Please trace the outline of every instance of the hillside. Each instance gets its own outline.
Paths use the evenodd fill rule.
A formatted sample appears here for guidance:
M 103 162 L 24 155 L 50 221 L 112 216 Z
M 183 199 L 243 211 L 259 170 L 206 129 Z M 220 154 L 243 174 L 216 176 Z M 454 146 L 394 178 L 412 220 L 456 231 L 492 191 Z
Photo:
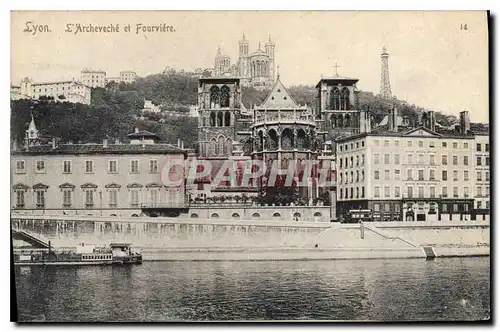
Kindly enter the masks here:
M 185 117 L 166 117 L 164 123 L 159 123 L 158 115 L 148 120 L 137 120 L 144 105 L 144 99 L 152 100 L 156 105 L 162 105 L 163 110 L 186 112 L 189 105 L 197 104 L 197 79 L 192 76 L 179 73 L 149 75 L 130 84 L 110 82 L 106 89 L 100 88 L 93 89 L 91 105 L 64 103 L 46 100 L 34 101 L 23 100 L 11 101 L 11 137 L 21 143 L 30 120 L 30 111 L 32 111 L 37 124 L 43 135 L 59 137 L 62 141 L 85 142 L 100 142 L 105 137 L 122 140 L 137 127 L 155 132 L 166 142 L 175 143 L 179 138 L 185 142 L 185 147 L 195 147 L 197 138 L 197 119 Z M 391 103 L 397 106 L 401 115 L 409 116 L 411 120 L 416 120 L 418 113 L 424 110 L 422 107 L 414 106 L 397 99 L 385 100 L 369 92 L 361 91 L 359 100 L 361 108 L 369 107 L 375 117 L 375 121 L 379 122 L 387 112 L 387 105 Z M 317 92 L 314 86 L 302 86 L 289 86 L 289 92 L 297 103 L 314 107 Z M 263 102 L 269 91 L 259 91 L 253 88 L 242 88 L 242 103 L 248 108 Z M 436 116 L 437 121 L 444 125 L 449 125 L 449 119 L 454 119 L 438 112 Z

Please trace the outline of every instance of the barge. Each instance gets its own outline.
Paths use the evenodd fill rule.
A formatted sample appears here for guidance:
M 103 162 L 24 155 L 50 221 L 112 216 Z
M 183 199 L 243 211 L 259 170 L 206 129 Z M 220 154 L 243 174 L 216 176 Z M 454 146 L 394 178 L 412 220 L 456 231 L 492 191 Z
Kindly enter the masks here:
M 130 243 L 112 243 L 108 246 L 102 247 L 97 247 L 93 245 L 87 245 L 81 244 L 75 248 L 67 249 L 55 249 L 51 247 L 49 242 L 48 248 L 33 249 L 35 248 L 14 249 L 14 266 L 77 266 L 100 265 L 113 265 L 142 264 L 142 254 L 132 250 Z

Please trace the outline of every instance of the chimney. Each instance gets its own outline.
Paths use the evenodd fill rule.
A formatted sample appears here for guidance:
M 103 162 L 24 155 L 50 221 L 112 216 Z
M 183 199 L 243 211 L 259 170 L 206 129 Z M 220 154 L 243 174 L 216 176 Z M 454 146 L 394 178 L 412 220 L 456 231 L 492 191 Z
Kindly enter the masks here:
M 398 131 L 398 123 L 397 118 L 398 120 L 398 114 L 397 109 L 395 106 L 392 111 L 393 121 L 393 131 L 396 132 Z
M 433 111 L 429 111 L 428 114 L 428 129 L 435 131 L 436 120 L 435 119 L 435 112 Z
M 421 126 L 422 124 L 422 113 L 418 113 L 417 116 L 417 126 Z
M 366 112 L 365 110 L 361 110 L 360 113 L 360 117 L 359 126 L 360 124 L 359 132 L 361 133 L 365 133 L 366 131 Z M 326 144 L 325 147 L 326 149 Z
M 403 125 L 405 126 L 409 126 L 410 124 L 409 117 L 407 116 L 403 116 Z
M 459 122 L 460 128 L 460 133 L 463 134 L 468 134 L 466 133 L 470 132 L 470 121 L 469 112 L 467 111 L 463 111 L 461 112 L 460 113 L 460 124 Z
M 106 138 L 107 139 L 103 139 L 103 148 L 107 148 L 108 146 L 108 139 Z

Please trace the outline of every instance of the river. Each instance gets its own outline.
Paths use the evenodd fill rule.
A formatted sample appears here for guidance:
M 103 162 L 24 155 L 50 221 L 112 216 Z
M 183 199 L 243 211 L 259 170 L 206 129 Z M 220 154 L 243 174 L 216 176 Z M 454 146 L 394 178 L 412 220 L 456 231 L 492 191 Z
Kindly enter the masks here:
M 146 262 L 138 266 L 116 267 L 36 267 L 16 268 L 16 286 L 19 321 L 98 321 L 188 321 L 267 320 L 364 320 L 387 321 L 431 320 L 480 320 L 490 316 L 490 258 L 471 257 L 439 259 L 428 261 L 420 259 L 371 260 L 231 262 Z

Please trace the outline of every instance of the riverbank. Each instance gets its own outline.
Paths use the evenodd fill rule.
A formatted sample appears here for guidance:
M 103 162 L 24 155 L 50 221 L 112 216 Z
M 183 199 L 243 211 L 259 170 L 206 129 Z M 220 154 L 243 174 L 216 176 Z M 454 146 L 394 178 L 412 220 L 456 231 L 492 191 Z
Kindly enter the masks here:
M 408 258 L 482 256 L 490 255 L 490 225 L 486 222 L 435 222 L 431 223 L 403 222 L 367 223 L 363 225 L 316 222 L 233 220 L 190 220 L 175 218 L 128 218 L 56 216 L 11 216 L 12 228 L 24 231 L 46 241 L 51 241 L 53 247 L 74 247 L 80 243 L 105 245 L 111 242 L 128 242 L 141 249 L 145 260 L 286 260 Z

